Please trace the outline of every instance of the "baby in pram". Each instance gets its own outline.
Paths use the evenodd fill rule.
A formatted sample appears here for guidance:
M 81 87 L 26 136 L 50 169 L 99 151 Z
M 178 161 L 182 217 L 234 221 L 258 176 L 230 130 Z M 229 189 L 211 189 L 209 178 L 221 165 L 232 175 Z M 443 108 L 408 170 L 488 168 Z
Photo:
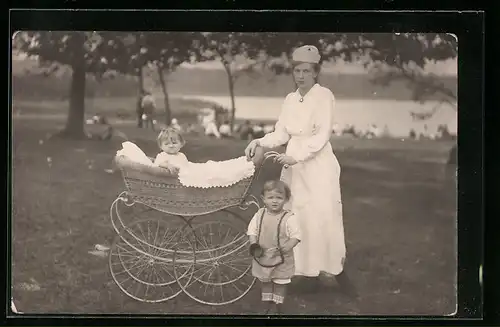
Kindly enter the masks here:
M 188 160 L 186 156 L 180 151 L 185 144 L 185 140 L 177 129 L 169 127 L 170 128 L 163 129 L 159 134 L 157 138 L 157 142 L 159 147 L 162 151 L 157 155 L 153 164 L 166 169 L 170 171 L 171 173 L 176 174 L 178 173 L 180 168 L 188 164 Z
M 185 186 L 208 188 L 213 187 L 223 187 L 232 185 L 245 178 L 253 176 L 256 167 L 262 163 L 264 157 L 263 152 L 255 155 L 250 162 L 244 156 L 233 159 L 222 161 L 214 161 L 210 160 L 204 163 L 198 163 L 190 162 L 181 150 L 186 143 L 180 132 L 174 128 L 168 127 L 160 132 L 157 138 L 158 146 L 162 150 L 153 161 L 138 147 L 134 144 L 130 142 L 123 142 L 123 149 L 117 152 L 117 158 L 121 157 L 125 157 L 130 161 L 151 167 L 157 171 L 158 167 L 166 170 L 162 172 L 170 173 L 178 176 L 180 182 Z

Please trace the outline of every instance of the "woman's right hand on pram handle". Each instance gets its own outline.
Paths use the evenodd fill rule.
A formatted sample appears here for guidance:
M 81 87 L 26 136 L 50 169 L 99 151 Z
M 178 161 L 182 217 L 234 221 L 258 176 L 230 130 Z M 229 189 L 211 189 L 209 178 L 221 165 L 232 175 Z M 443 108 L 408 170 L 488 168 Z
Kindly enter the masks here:
M 247 146 L 245 150 L 245 154 L 248 160 L 249 160 L 255 156 L 256 150 L 259 145 L 259 141 L 257 140 L 252 140 Z

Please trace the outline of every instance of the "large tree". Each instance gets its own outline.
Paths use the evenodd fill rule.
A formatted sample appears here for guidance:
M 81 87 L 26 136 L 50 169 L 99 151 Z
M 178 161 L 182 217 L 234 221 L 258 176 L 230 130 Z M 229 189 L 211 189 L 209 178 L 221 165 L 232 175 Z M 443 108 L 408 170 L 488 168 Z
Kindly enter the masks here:
M 103 75 L 107 69 L 107 61 L 105 58 L 110 56 L 106 52 L 113 48 L 113 44 L 109 44 L 106 39 L 96 32 L 63 32 L 39 31 L 37 32 L 22 32 L 14 34 L 13 44 L 13 48 L 32 56 L 37 57 L 41 67 L 52 67 L 56 68 L 60 65 L 66 65 L 70 67 L 72 71 L 69 106 L 67 119 L 65 128 L 61 131 L 60 135 L 71 138 L 81 138 L 85 137 L 84 129 L 85 95 L 86 76 L 89 72 L 99 77 Z

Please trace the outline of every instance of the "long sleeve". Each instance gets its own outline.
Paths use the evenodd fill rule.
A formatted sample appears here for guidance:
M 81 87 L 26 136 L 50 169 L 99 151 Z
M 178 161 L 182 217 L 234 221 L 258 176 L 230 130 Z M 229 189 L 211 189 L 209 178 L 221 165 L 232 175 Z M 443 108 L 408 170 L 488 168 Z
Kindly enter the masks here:
M 283 103 L 280 115 L 276 124 L 275 123 L 275 128 L 273 132 L 267 134 L 263 137 L 258 140 L 260 145 L 264 147 L 270 148 L 274 148 L 283 145 L 289 141 L 290 137 L 286 129 L 285 125 L 285 121 L 286 117 L 285 108 L 288 96 Z
M 301 163 L 311 158 L 329 142 L 332 133 L 333 117 L 333 113 L 335 105 L 335 99 L 332 93 L 322 95 L 323 98 L 318 102 L 315 114 L 313 120 L 313 134 L 308 140 L 303 143 L 301 149 L 293 155 L 294 159 Z

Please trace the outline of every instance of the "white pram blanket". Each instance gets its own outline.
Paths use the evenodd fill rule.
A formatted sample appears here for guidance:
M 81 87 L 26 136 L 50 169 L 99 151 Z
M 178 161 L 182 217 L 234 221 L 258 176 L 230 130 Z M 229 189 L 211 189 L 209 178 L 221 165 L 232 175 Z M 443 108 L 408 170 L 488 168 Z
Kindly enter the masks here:
M 205 163 L 198 163 L 188 162 L 179 168 L 178 178 L 181 184 L 187 187 L 209 188 L 214 187 L 227 187 L 233 185 L 242 180 L 251 177 L 255 172 L 255 164 L 251 161 L 247 161 L 246 157 L 244 156 L 238 158 L 221 161 L 214 161 L 210 160 Z M 117 152 L 116 156 L 125 156 L 130 160 L 148 166 L 157 166 L 138 146 L 131 142 L 127 141 L 122 143 L 122 149 Z
M 237 158 L 223 161 L 208 161 L 205 163 L 194 163 L 190 162 L 179 170 L 179 181 L 185 186 L 206 188 L 217 187 L 225 187 L 230 186 L 242 180 L 253 176 L 256 167 L 252 161 L 247 161 L 245 156 Z

